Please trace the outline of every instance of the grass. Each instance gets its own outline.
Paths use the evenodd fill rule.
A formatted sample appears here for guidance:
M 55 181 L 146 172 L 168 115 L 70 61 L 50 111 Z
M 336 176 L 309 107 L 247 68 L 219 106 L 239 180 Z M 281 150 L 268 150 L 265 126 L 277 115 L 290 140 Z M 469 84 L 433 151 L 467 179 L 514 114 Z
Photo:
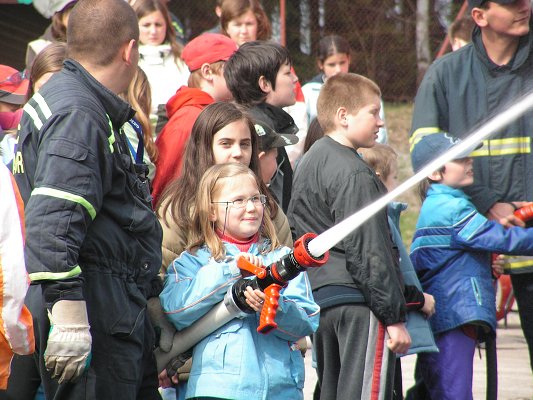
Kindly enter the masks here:
M 413 175 L 410 159 L 409 150 L 409 134 L 413 109 L 413 103 L 386 103 L 385 108 L 386 122 L 388 133 L 388 143 L 395 149 L 398 154 L 398 163 L 399 181 L 403 182 L 408 178 Z M 407 249 L 409 249 L 414 232 L 420 206 L 420 202 L 416 193 L 416 188 L 413 188 L 400 196 L 397 200 L 407 203 L 410 206 L 402 214 L 400 222 L 400 226 L 404 243 Z

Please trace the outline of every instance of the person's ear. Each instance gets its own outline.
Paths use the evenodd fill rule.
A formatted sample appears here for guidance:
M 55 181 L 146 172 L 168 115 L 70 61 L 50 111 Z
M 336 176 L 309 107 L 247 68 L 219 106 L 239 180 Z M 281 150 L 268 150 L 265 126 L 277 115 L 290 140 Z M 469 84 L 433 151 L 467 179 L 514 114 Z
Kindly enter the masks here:
M 136 40 L 132 39 L 125 45 L 125 46 L 122 52 L 122 57 L 123 61 L 129 65 L 132 64 L 133 53 L 137 46 L 137 44 Z
M 471 14 L 473 20 L 474 20 L 475 24 L 479 26 L 480 27 L 485 27 L 489 24 L 486 18 L 486 10 L 479 8 L 476 7 L 472 9 Z
M 214 205 L 212 205 L 210 206 L 209 217 L 209 221 L 212 222 L 216 222 L 217 218 L 216 210 Z
M 266 152 L 265 151 L 261 151 L 260 153 L 259 151 L 258 158 L 260 161 L 266 154 Z
M 324 64 L 321 60 L 317 60 L 317 65 L 320 71 L 323 71 L 324 65 Z
M 336 120 L 338 121 L 341 126 L 345 127 L 347 124 L 347 118 L 346 118 L 348 114 L 347 109 L 344 107 L 339 107 L 336 112 L 335 115 Z
M 263 92 L 268 94 L 269 93 L 272 91 L 272 86 L 269 80 L 267 80 L 265 76 L 261 76 L 258 81 L 258 84 L 260 88 Z
M 212 81 L 213 79 L 213 72 L 209 63 L 205 63 L 200 67 L 200 71 L 203 78 L 209 81 Z
M 442 180 L 442 173 L 439 171 L 434 171 L 427 177 L 433 181 L 438 182 Z

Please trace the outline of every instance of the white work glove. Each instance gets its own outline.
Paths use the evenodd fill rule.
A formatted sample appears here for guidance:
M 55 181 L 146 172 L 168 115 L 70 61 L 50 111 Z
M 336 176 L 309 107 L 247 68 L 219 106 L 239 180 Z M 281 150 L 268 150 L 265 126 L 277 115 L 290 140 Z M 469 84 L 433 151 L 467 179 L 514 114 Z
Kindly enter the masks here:
M 51 371 L 52 378 L 59 378 L 59 384 L 75 380 L 89 367 L 92 338 L 89 331 L 89 325 L 85 301 L 61 300 L 55 303 L 49 316 L 51 324 L 47 345 L 44 355 L 44 359 L 47 370 Z

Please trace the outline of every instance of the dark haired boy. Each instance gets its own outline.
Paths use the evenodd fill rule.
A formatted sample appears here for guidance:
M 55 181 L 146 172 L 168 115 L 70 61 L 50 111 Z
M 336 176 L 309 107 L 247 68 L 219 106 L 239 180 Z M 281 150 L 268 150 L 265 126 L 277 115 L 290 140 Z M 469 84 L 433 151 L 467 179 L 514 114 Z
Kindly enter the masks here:
M 393 353 L 405 353 L 412 342 L 404 324 L 407 309 L 397 255 L 393 248 L 386 210 L 381 210 L 357 230 L 331 249 L 328 263 L 320 269 L 308 269 L 308 274 L 316 301 L 321 307 L 320 325 L 313 337 L 321 399 L 343 400 L 380 398 L 387 399 L 392 397 L 395 357 Z M 374 172 L 361 158 L 357 152 L 358 148 L 375 146 L 378 130 L 385 123 L 379 118 L 381 91 L 374 82 L 357 74 L 339 74 L 328 79 L 320 92 L 317 106 L 319 122 L 326 136 L 318 140 L 302 158 L 296 172 L 288 215 L 295 238 L 307 232 L 322 233 L 386 193 L 386 189 Z
M 227 62 L 224 71 L 224 75 L 228 87 L 237 103 L 241 104 L 250 109 L 253 116 L 267 121 L 277 133 L 295 135 L 298 129 L 291 116 L 281 108 L 295 104 L 295 85 L 298 79 L 291 70 L 291 59 L 288 50 L 282 46 L 272 41 L 254 41 L 243 44 Z M 290 201 L 293 171 L 285 148 L 281 147 L 278 152 L 277 163 L 277 172 L 270 184 L 270 188 L 280 203 L 285 213 Z

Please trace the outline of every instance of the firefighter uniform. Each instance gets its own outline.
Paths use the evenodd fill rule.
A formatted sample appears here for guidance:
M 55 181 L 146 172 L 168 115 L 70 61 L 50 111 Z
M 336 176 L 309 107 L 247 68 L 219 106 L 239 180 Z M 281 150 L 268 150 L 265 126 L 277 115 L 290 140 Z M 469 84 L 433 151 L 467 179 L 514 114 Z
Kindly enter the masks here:
M 76 383 L 59 385 L 57 392 L 58 398 L 79 399 L 157 399 L 157 374 L 152 354 L 154 337 L 145 309 L 147 297 L 158 295 L 157 275 L 161 262 L 161 228 L 152 210 L 148 184 L 131 158 L 121 128 L 134 113 L 130 106 L 98 82 L 78 62 L 67 60 L 62 71 L 58 73 L 25 105 L 19 133 L 13 171 L 26 206 L 27 235 L 26 264 L 32 284 L 26 300 L 35 318 L 37 344 L 41 369 L 49 326 L 45 308 L 49 310 L 57 300 L 86 300 L 92 340 L 92 357 L 89 369 Z M 57 384 L 50 380 L 47 373 L 40 373 L 46 391 L 54 391 Z

